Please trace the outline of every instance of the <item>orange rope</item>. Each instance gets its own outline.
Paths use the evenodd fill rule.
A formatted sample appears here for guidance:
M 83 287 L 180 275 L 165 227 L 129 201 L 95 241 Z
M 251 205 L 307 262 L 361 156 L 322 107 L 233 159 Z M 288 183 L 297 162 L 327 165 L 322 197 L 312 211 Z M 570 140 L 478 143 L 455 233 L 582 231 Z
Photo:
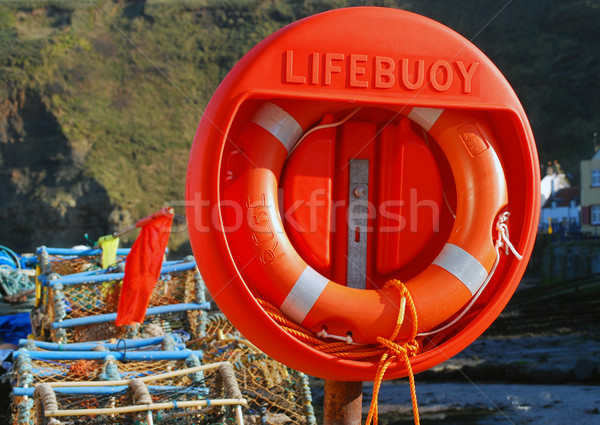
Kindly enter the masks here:
M 378 394 L 384 375 L 390 364 L 398 359 L 403 359 L 406 367 L 410 386 L 414 420 L 416 425 L 420 424 L 414 377 L 411 364 L 409 359 L 419 353 L 420 345 L 415 339 L 417 334 L 417 315 L 413 300 L 408 290 L 401 281 L 393 279 L 386 283 L 384 287 L 397 287 L 400 293 L 401 303 L 399 308 L 397 322 L 391 336 L 387 338 L 377 337 L 378 344 L 360 345 L 349 344 L 342 341 L 330 342 L 286 318 L 276 307 L 264 300 L 257 299 L 258 302 L 272 319 L 280 325 L 286 332 L 315 349 L 332 355 L 341 358 L 358 361 L 374 361 L 379 357 L 379 365 L 375 377 L 371 404 L 365 425 L 378 424 Z M 410 314 L 411 328 L 410 338 L 401 345 L 394 342 L 404 322 L 406 308 Z
M 410 293 L 403 283 L 394 279 L 386 282 L 385 287 L 395 286 L 400 291 L 401 299 L 401 304 L 396 325 L 389 339 L 378 337 L 377 341 L 388 349 L 381 357 L 374 382 L 373 396 L 365 425 L 378 424 L 378 395 L 383 378 L 390 364 L 398 358 L 403 358 L 406 367 L 410 385 L 413 414 L 415 425 L 420 424 L 416 394 L 416 388 L 411 364 L 409 358 L 415 356 L 418 352 L 420 347 L 418 342 L 415 340 L 417 333 L 417 318 L 415 306 Z M 395 340 L 404 320 L 405 305 L 407 306 L 412 319 L 411 322 L 412 327 L 410 339 L 402 345 L 396 343 Z

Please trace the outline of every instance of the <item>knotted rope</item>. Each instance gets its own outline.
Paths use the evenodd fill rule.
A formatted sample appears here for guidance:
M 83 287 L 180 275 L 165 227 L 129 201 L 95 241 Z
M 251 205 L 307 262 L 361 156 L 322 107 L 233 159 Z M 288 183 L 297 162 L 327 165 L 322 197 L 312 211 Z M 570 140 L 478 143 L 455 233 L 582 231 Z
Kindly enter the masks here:
M 406 368 L 410 386 L 414 420 L 416 425 L 420 424 L 414 376 L 409 358 L 418 354 L 421 345 L 415 340 L 417 333 L 417 316 L 415 306 L 409 291 L 401 281 L 393 279 L 385 283 L 384 287 L 395 287 L 399 290 L 401 298 L 401 303 L 399 308 L 397 322 L 392 334 L 388 339 L 381 337 L 377 337 L 377 341 L 388 349 L 386 350 L 381 357 L 374 382 L 373 395 L 369 411 L 365 425 L 378 424 L 378 395 L 382 381 L 387 370 L 391 363 L 398 359 L 403 359 Z M 402 344 L 395 342 L 397 336 L 404 322 L 406 307 L 408 307 L 412 327 L 410 338 Z

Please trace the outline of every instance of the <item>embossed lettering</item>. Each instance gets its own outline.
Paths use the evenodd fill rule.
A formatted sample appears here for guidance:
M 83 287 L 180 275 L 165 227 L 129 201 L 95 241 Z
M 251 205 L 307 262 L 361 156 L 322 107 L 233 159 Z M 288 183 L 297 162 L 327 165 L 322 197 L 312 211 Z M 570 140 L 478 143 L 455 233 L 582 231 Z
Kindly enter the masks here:
M 311 54 L 312 60 L 311 80 L 311 84 L 318 84 L 319 82 L 319 75 L 320 57 L 319 53 L 316 53 L 316 52 Z
M 278 241 L 275 241 L 271 248 L 267 249 L 260 253 L 259 260 L 263 266 L 271 264 L 284 255 L 284 253 L 278 253 L 276 252 L 278 245 Z
M 449 89 L 452 83 L 453 78 L 453 74 L 452 69 L 449 63 L 443 60 L 437 60 L 432 66 L 430 70 L 430 80 L 431 84 L 436 90 L 441 91 L 445 91 Z
M 364 65 L 366 65 L 368 59 L 367 55 L 362 55 L 350 54 L 350 70 L 349 85 L 352 87 L 368 87 L 368 81 L 360 80 L 358 78 L 359 75 L 363 77 L 366 73 L 366 69 Z
M 450 91 L 454 94 L 469 94 L 478 92 L 477 74 L 479 70 L 479 63 L 460 60 L 450 60 L 431 58 L 400 57 L 396 58 L 382 55 L 370 55 L 362 53 L 319 52 L 299 53 L 289 49 L 283 53 L 283 83 L 299 85 L 314 85 L 357 88 L 390 89 L 413 91 L 419 91 L 425 89 L 429 91 L 442 92 Z M 236 179 L 232 174 L 229 179 Z
M 294 52 L 290 50 L 285 52 L 286 63 L 285 70 L 285 81 L 288 83 L 293 83 L 302 84 L 306 83 L 306 77 L 298 75 L 293 75 L 293 58 Z
M 416 60 L 414 66 L 416 66 L 414 75 L 413 76 L 413 81 L 410 80 L 410 70 L 411 72 L 409 60 L 405 58 L 401 60 L 401 76 L 402 82 L 405 87 L 410 90 L 416 90 L 422 87 L 424 81 L 425 71 L 425 60 Z
M 325 53 L 324 76 L 324 85 L 332 85 L 332 73 L 341 73 L 342 69 L 341 65 L 334 65 L 334 61 L 340 62 L 344 60 L 344 54 L 338 53 Z
M 390 88 L 394 86 L 395 82 L 395 77 L 393 73 L 395 69 L 395 62 L 391 58 L 383 56 L 375 56 L 375 69 L 374 88 Z
M 472 87 L 472 79 L 479 65 L 479 62 L 472 62 L 467 70 L 467 68 L 463 61 L 456 61 L 456 64 L 460 72 L 464 82 L 463 91 L 465 93 L 471 93 Z
M 266 207 L 266 195 L 262 192 L 258 200 L 253 201 L 250 199 L 250 195 L 248 195 L 246 205 L 247 208 L 251 208 Z

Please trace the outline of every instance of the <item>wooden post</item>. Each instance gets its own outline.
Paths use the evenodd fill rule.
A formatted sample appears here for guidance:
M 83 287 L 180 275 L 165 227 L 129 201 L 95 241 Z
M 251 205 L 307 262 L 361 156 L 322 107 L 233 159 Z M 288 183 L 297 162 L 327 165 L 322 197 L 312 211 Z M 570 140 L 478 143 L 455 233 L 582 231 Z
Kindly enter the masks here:
M 324 417 L 323 422 L 324 425 L 360 425 L 362 418 L 362 382 L 346 382 L 325 380 L 324 389 L 324 404 L 323 413 Z

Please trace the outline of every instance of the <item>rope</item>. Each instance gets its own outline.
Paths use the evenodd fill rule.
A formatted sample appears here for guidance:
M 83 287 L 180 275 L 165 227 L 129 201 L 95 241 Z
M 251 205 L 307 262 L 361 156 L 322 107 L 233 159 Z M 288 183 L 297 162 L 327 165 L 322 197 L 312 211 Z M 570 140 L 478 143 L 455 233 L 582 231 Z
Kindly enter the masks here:
M 385 373 L 391 363 L 401 358 L 404 362 L 409 379 L 415 424 L 419 425 L 419 417 L 414 376 L 409 358 L 415 356 L 420 349 L 420 345 L 415 339 L 417 335 L 417 317 L 415 305 L 409 292 L 402 282 L 394 279 L 387 282 L 384 287 L 397 287 L 401 297 L 397 321 L 390 338 L 377 337 L 378 344 L 358 344 L 351 342 L 350 338 L 334 342 L 324 341 L 325 332 L 314 333 L 287 319 L 280 310 L 265 300 L 257 299 L 258 302 L 269 316 L 287 332 L 291 335 L 315 349 L 339 358 L 358 361 L 379 361 L 379 366 L 376 374 L 371 405 L 366 425 L 377 424 L 377 415 L 378 393 Z M 409 340 L 401 344 L 395 341 L 404 321 L 406 309 L 410 315 L 411 331 Z
M 378 395 L 383 378 L 390 364 L 394 361 L 399 358 L 403 359 L 406 367 L 410 385 L 412 406 L 415 425 L 419 425 L 420 423 L 414 376 L 409 358 L 414 356 L 418 353 L 420 346 L 415 339 L 417 335 L 417 316 L 415 306 L 410 293 L 403 283 L 395 279 L 386 282 L 385 287 L 395 287 L 399 290 L 401 298 L 401 303 L 398 314 L 397 322 L 392 334 L 388 339 L 381 337 L 376 337 L 379 343 L 388 349 L 381 357 L 374 382 L 373 396 L 365 425 L 378 424 Z M 394 342 L 402 326 L 405 315 L 405 310 L 407 306 L 411 317 L 411 324 L 412 326 L 410 339 L 401 345 Z
M 301 138 L 294 144 L 289 154 L 290 156 L 293 152 L 308 135 L 318 130 L 323 129 L 335 127 L 342 125 L 358 112 L 362 107 L 357 107 L 340 120 L 336 122 L 326 124 L 318 125 L 312 128 L 303 134 Z
M 237 399 L 242 399 L 243 397 L 238 384 L 234 370 L 231 364 L 226 361 L 219 366 L 218 371 L 227 395 L 227 397 Z
M 130 380 L 128 385 L 130 390 L 131 390 L 133 403 L 136 405 L 141 405 L 152 404 L 153 401 L 147 387 L 144 382 L 134 378 Z
M 266 313 L 288 333 L 311 347 L 326 353 L 334 355 L 337 357 L 353 360 L 369 360 L 379 358 L 387 349 L 380 344 L 365 345 L 353 344 L 348 344 L 344 342 L 328 342 L 324 340 L 316 334 L 291 321 L 285 317 L 281 311 L 267 301 L 261 299 L 257 299 L 258 303 L 262 306 Z
M 46 383 L 36 385 L 34 392 L 34 399 L 38 405 L 36 411 L 36 423 L 44 423 L 44 414 L 47 413 L 56 412 L 58 409 L 58 405 L 55 392 L 53 390 L 50 385 Z
M 2 266 L 0 266 L 0 283 L 6 294 L 5 298 L 12 296 L 18 296 L 24 292 L 34 289 L 35 285 L 25 273 Z

